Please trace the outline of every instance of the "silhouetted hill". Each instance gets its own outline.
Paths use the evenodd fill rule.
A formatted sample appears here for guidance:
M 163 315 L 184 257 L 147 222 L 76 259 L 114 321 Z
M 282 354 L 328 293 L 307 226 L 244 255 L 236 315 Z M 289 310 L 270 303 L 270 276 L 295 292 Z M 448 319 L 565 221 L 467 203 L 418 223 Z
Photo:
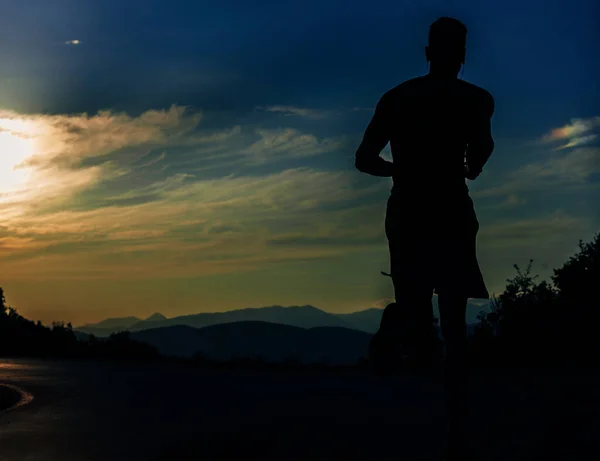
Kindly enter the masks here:
M 343 327 L 370 333 L 375 333 L 379 327 L 383 310 L 378 308 L 372 308 L 361 311 L 345 314 L 334 314 L 323 311 L 313 306 L 308 305 L 286 307 L 276 306 L 240 309 L 216 313 L 204 313 L 181 316 L 168 319 L 164 315 L 157 313 L 144 320 L 139 320 L 126 327 L 121 326 L 124 322 L 119 323 L 117 319 L 111 319 L 95 324 L 87 325 L 77 328 L 78 331 L 101 337 L 106 337 L 115 332 L 125 330 L 134 332 L 157 328 L 182 325 L 200 328 L 212 325 L 244 321 L 260 321 L 307 328 L 330 326 Z M 479 313 L 483 306 L 469 302 L 468 310 Z M 113 322 L 117 327 L 106 326 L 107 322 Z M 434 297 L 433 305 L 437 308 L 437 297 Z M 469 332 L 473 329 L 474 325 L 469 325 Z
M 155 313 L 144 320 L 147 322 L 158 322 L 167 320 L 167 317 L 160 313 Z
M 355 364 L 360 358 L 365 356 L 371 335 L 366 333 L 341 327 L 322 327 L 306 329 L 288 325 L 257 321 L 242 321 L 208 326 L 199 329 L 187 326 L 173 326 L 132 333 L 132 339 L 153 345 L 165 356 L 191 357 L 200 352 L 207 358 L 218 360 L 228 360 L 236 358 L 260 358 L 268 362 L 278 362 L 294 359 L 301 363 Z
M 339 318 L 353 328 L 363 332 L 374 333 L 378 330 L 382 315 L 383 309 L 377 308 L 372 308 L 361 311 L 344 314 L 334 314 Z
M 199 328 L 220 324 L 244 321 L 261 321 L 307 328 L 326 326 L 332 326 L 352 328 L 352 326 L 337 316 L 323 311 L 313 306 L 307 305 L 287 307 L 276 306 L 240 309 L 215 313 L 204 313 L 181 316 L 168 319 L 152 321 L 146 320 L 130 325 L 127 329 L 133 332 L 162 327 L 181 325 Z M 77 328 L 77 330 L 95 335 L 100 337 L 107 336 L 118 330 L 100 327 L 96 324 Z
M 109 318 L 95 324 L 89 324 L 76 328 L 81 331 L 85 331 L 89 329 L 100 330 L 110 330 L 111 332 L 118 331 L 131 328 L 134 325 L 142 321 L 143 320 L 137 317 L 131 316 L 130 317 L 116 318 Z
M 91 335 L 87 333 L 81 331 L 73 330 L 73 333 L 76 339 L 80 341 L 87 341 L 90 339 Z

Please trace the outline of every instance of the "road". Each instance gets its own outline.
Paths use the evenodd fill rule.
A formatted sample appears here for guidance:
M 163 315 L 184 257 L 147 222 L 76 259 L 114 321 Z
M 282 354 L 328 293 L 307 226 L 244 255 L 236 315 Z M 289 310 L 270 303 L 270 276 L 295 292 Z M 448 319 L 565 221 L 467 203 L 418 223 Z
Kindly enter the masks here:
M 444 421 L 441 386 L 435 379 L 422 377 L 397 377 L 385 382 L 365 372 L 337 373 L 214 371 L 173 364 L 145 365 L 14 360 L 0 360 L 0 383 L 16 385 L 32 394 L 34 398 L 29 404 L 0 414 L 0 461 L 61 461 L 108 460 L 112 461 L 202 459 L 365 459 L 435 460 L 440 457 Z M 512 373 L 471 377 L 470 439 L 481 460 L 557 459 L 572 460 L 598 459 L 594 452 L 600 433 L 600 376 L 522 375 Z

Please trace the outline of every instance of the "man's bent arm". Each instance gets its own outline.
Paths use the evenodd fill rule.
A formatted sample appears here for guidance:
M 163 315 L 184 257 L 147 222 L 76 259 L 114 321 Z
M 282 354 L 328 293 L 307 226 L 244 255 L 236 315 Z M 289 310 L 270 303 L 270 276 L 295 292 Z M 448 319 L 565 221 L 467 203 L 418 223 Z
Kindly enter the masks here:
M 380 157 L 381 152 L 390 140 L 389 133 L 389 113 L 384 95 L 378 103 L 373 117 L 366 130 L 362 141 L 355 155 L 355 167 L 360 171 L 374 176 L 385 177 L 391 177 L 393 174 L 393 163 L 386 160 Z
M 481 173 L 483 168 L 493 151 L 494 147 L 494 143 L 491 132 L 491 120 L 494 110 L 494 101 L 491 95 L 488 93 L 481 112 L 478 116 L 472 129 L 473 130 L 469 140 L 466 152 L 466 160 L 467 172 L 466 177 L 469 179 L 474 179 Z

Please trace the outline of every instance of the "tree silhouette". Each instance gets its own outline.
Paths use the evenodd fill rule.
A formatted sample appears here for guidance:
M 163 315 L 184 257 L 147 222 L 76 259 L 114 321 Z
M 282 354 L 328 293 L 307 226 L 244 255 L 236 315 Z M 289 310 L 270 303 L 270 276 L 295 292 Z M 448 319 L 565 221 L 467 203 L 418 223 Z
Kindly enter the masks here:
M 537 276 L 531 273 L 533 259 L 524 270 L 515 264 L 517 275 L 509 280 L 505 290 L 500 296 L 492 298 L 491 312 L 479 315 L 479 324 L 472 342 L 473 356 L 480 358 L 487 357 L 491 360 L 499 359 L 504 362 L 531 366 L 557 364 L 565 365 L 570 363 L 574 365 L 591 364 L 600 350 L 595 334 L 600 316 L 598 298 L 594 291 L 600 277 L 600 233 L 589 243 L 579 242 L 579 252 L 573 256 L 559 269 L 554 269 L 551 283 L 544 281 L 536 283 Z
M 578 364 L 591 363 L 597 363 L 597 357 L 600 350 L 596 337 L 598 325 L 600 318 L 600 304 L 598 297 L 597 286 L 600 279 L 600 233 L 597 233 L 592 241 L 588 243 L 579 242 L 579 252 L 569 258 L 560 269 L 555 269 L 552 280 L 558 291 L 557 307 L 565 315 L 559 320 L 563 338 L 567 340 L 563 351 L 565 356 L 564 360 L 568 359 Z
M 160 355 L 155 348 L 147 344 L 134 341 L 126 334 L 116 334 L 104 341 L 91 336 L 86 340 L 78 340 L 70 323 L 55 321 L 48 327 L 44 326 L 40 321 L 34 322 L 25 318 L 19 314 L 15 308 L 8 305 L 3 290 L 0 286 L 0 356 L 75 358 L 83 358 L 87 357 L 117 359 L 141 359 L 156 358 Z

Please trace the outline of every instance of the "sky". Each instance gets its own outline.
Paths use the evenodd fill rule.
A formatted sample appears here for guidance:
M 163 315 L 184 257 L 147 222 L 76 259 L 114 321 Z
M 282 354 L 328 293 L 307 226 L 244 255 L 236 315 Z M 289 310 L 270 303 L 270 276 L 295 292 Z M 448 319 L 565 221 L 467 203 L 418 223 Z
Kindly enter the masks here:
M 128 315 L 144 317 L 158 311 L 168 316 L 275 305 L 312 305 L 337 314 L 386 305 L 393 295 L 391 280 L 379 273 L 390 268 L 383 221 L 392 179 L 368 176 L 354 169 L 354 154 L 381 94 L 403 81 L 428 72 L 424 54 L 429 24 L 441 16 L 454 16 L 468 25 L 467 56 L 462 78 L 490 91 L 497 102 L 492 124 L 496 148 L 479 179 L 468 183 L 479 220 L 478 257 L 489 291 L 498 295 L 515 272 L 513 266 L 534 259 L 533 271 L 545 280 L 576 251 L 579 240 L 589 241 L 600 228 L 600 62 L 600 5 L 594 1 L 381 1 L 357 2 L 318 0 L 206 1 L 112 0 L 0 0 L 0 282 L 9 304 L 30 319 L 71 321 L 75 325 Z M 382 155 L 390 160 L 389 145 Z

